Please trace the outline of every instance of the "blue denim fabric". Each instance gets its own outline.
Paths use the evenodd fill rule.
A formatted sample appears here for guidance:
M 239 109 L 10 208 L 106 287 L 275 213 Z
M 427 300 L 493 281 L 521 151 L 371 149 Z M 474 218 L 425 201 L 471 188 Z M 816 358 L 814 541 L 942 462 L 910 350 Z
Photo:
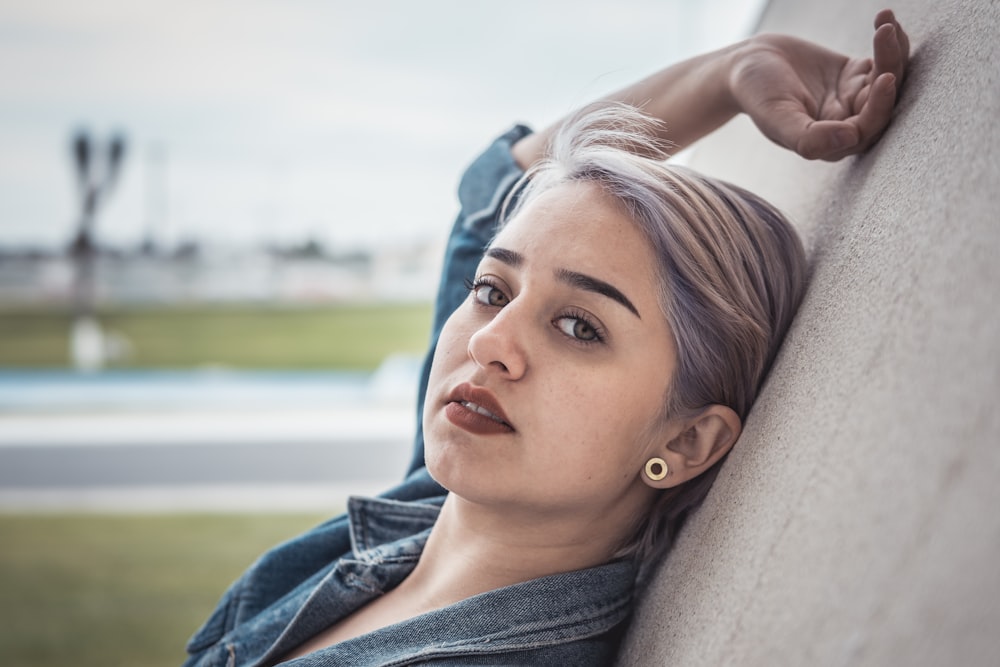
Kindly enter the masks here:
M 347 513 L 267 552 L 227 590 L 214 613 L 189 642 L 187 667 L 243 667 L 268 665 L 340 619 L 399 584 L 416 565 L 446 493 L 423 468 L 423 440 L 418 424 L 413 470 L 402 484 L 376 499 L 350 499 Z M 636 568 L 629 560 L 542 578 L 489 592 L 330 647 L 286 664 L 302 667 L 409 665 L 611 665 L 631 608 Z M 464 280 L 472 277 L 483 252 L 495 232 L 503 199 L 522 173 L 510 155 L 510 146 L 529 131 L 518 125 L 495 141 L 466 171 L 458 189 L 462 210 L 450 236 L 433 327 L 431 350 L 447 317 L 467 296 Z M 429 354 L 421 381 L 420 397 L 424 395 L 431 359 Z

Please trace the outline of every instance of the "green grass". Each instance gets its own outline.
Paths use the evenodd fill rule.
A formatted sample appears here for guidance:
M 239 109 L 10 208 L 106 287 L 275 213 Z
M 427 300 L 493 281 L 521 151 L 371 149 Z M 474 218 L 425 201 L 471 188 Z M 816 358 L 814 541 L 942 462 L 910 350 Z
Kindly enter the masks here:
M 314 525 L 326 517 L 315 515 L 159 515 L 140 516 L 60 515 L 0 515 L 0 664 L 6 667 L 87 666 L 149 667 L 181 664 L 187 639 L 212 610 L 227 585 L 265 549 Z
M 391 353 L 422 354 L 427 343 L 431 316 L 430 304 L 372 304 L 323 307 L 254 306 L 250 305 L 116 309 L 105 310 L 98 315 L 103 328 L 120 333 L 130 342 L 131 354 L 116 367 L 179 368 L 213 365 L 252 368 L 373 370 Z M 63 367 L 68 365 L 68 335 L 71 319 L 69 311 L 0 308 L 0 367 Z

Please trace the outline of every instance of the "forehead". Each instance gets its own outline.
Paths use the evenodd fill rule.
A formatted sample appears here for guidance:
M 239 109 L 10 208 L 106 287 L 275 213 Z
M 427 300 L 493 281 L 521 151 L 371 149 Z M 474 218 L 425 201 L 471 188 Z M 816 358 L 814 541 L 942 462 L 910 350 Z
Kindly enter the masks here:
M 527 202 L 499 233 L 491 245 L 518 251 L 525 256 L 528 263 L 550 264 L 555 268 L 583 271 L 614 283 L 627 283 L 655 298 L 658 269 L 652 248 L 638 226 L 627 214 L 621 205 L 596 184 L 587 182 L 571 182 L 554 186 Z

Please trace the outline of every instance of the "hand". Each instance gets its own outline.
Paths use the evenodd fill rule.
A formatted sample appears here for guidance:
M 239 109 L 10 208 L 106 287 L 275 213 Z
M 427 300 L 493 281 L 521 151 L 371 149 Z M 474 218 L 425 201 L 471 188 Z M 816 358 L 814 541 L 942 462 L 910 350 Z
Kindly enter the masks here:
M 740 109 L 751 117 L 762 133 L 775 142 L 809 159 L 838 160 L 848 155 L 862 152 L 877 140 L 890 120 L 899 84 L 905 72 L 909 53 L 909 39 L 890 10 L 883 10 L 876 15 L 872 58 L 849 58 L 806 41 L 782 35 L 760 35 L 747 42 L 745 51 L 729 78 L 732 94 Z

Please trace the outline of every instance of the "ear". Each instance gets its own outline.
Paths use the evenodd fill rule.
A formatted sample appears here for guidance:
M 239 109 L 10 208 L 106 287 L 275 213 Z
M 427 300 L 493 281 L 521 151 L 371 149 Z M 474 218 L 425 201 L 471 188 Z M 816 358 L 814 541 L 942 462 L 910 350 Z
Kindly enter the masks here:
M 720 405 L 710 405 L 695 416 L 685 421 L 678 433 L 665 444 L 654 448 L 651 455 L 665 459 L 669 473 L 661 480 L 652 480 L 644 472 L 640 475 L 647 485 L 659 489 L 675 487 L 703 473 L 729 452 L 741 433 L 742 422 L 733 409 Z

